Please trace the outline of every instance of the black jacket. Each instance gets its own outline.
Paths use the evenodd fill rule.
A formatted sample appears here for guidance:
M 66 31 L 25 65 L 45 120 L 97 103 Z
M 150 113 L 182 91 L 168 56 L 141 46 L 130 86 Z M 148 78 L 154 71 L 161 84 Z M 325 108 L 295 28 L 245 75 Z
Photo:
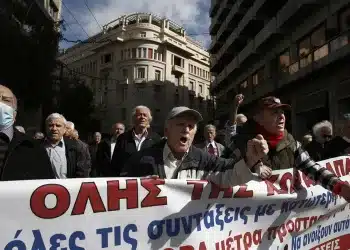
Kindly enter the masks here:
M 174 174 L 174 179 L 198 179 L 209 180 L 221 186 L 232 186 L 238 184 L 236 180 L 239 174 L 235 168 L 237 163 L 241 160 L 240 158 L 230 159 L 225 159 L 214 156 L 194 146 L 191 146 L 188 153 Z M 125 165 L 121 175 L 123 177 L 142 177 L 154 175 L 158 175 L 161 179 L 165 179 L 166 177 L 164 166 L 163 151 L 166 141 L 167 140 L 162 140 L 162 141 L 133 155 Z
M 112 176 L 111 171 L 111 140 L 109 139 L 103 139 L 99 144 L 97 148 L 96 157 L 96 162 L 95 169 L 96 169 L 95 173 L 96 177 L 107 177 Z
M 3 181 L 24 180 L 45 179 L 55 179 L 55 175 L 51 166 L 50 160 L 44 147 L 40 143 L 40 142 L 33 139 L 24 134 L 19 132 L 14 128 L 14 135 L 9 145 L 4 164 L 0 179 Z
M 65 147 L 66 151 L 67 167 L 67 178 L 85 178 L 89 177 L 90 172 L 91 168 L 91 160 L 89 155 L 87 155 L 88 153 L 88 149 L 84 147 L 75 140 L 64 138 Z
M 137 152 L 138 152 L 136 146 L 133 136 L 133 130 L 130 130 L 118 136 L 118 138 L 114 149 L 112 160 L 111 163 L 112 175 L 110 176 L 119 176 L 122 169 L 127 160 L 129 159 L 131 155 Z M 147 136 L 145 140 L 142 144 L 141 146 L 141 150 L 148 148 L 159 142 L 162 138 L 157 134 L 153 132 L 149 131 Z

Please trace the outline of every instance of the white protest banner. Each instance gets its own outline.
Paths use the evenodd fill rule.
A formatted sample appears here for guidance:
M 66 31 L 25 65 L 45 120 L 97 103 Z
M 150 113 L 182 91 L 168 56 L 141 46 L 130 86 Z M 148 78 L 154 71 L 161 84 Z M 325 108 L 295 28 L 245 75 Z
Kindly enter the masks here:
M 251 181 L 245 185 L 225 189 L 197 180 L 103 179 L 83 179 L 7 182 L 0 183 L 0 229 L 0 249 L 9 250 L 49 250 L 59 249 L 63 250 L 134 249 L 192 250 L 265 249 L 311 249 L 315 250 L 328 249 L 350 249 L 350 206 L 341 198 L 335 196 L 320 186 L 316 186 L 303 175 L 299 175 L 300 185 L 290 185 L 294 178 L 291 171 L 276 171 L 268 181 Z M 339 157 L 319 163 L 333 171 L 345 181 L 350 181 L 350 157 Z

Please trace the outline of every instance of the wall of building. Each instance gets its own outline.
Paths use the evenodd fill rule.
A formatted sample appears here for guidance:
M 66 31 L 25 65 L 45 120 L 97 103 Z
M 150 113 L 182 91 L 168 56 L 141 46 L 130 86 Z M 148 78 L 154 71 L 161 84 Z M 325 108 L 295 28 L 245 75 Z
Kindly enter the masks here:
M 67 51 L 58 58 L 68 66 L 65 74 L 77 75 L 90 85 L 94 93 L 96 109 L 96 115 L 102 122 L 102 132 L 108 132 L 112 124 L 118 121 L 124 122 L 126 125 L 130 124 L 130 115 L 133 108 L 138 105 L 146 105 L 152 109 L 154 120 L 153 125 L 157 130 L 162 131 L 165 118 L 169 110 L 175 106 L 185 105 L 195 108 L 202 112 L 205 118 L 210 119 L 212 118 L 208 111 L 213 109 L 206 104 L 211 101 L 209 90 L 210 83 L 209 54 L 197 43 L 186 37 L 184 29 L 163 18 L 158 26 L 152 23 L 158 17 L 148 14 L 133 14 L 116 21 L 117 25 L 124 22 L 124 26 L 108 28 L 106 34 L 95 36 L 102 40 L 115 39 L 116 42 L 98 45 L 88 44 L 77 45 Z M 135 17 L 145 21 L 144 23 L 133 21 Z M 191 71 L 191 65 L 196 68 L 196 72 Z M 173 31 L 177 29 L 177 34 Z

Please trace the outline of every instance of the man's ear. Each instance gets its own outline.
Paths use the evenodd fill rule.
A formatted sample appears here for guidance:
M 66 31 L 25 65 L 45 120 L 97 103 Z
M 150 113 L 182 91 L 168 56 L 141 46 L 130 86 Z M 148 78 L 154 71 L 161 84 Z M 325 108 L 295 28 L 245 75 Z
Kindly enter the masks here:
M 16 121 L 17 111 L 15 109 L 14 114 L 14 121 Z

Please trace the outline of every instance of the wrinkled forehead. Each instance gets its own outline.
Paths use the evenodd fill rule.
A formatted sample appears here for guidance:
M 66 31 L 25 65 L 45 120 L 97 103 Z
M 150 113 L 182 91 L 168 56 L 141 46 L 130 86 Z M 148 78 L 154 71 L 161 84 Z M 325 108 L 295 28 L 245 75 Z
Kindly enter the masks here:
M 48 124 L 53 125 L 64 125 L 64 122 L 62 118 L 55 118 L 50 120 L 49 119 Z
M 137 114 L 148 114 L 146 115 L 150 114 L 150 113 L 149 109 L 145 108 L 137 108 L 135 112 Z

